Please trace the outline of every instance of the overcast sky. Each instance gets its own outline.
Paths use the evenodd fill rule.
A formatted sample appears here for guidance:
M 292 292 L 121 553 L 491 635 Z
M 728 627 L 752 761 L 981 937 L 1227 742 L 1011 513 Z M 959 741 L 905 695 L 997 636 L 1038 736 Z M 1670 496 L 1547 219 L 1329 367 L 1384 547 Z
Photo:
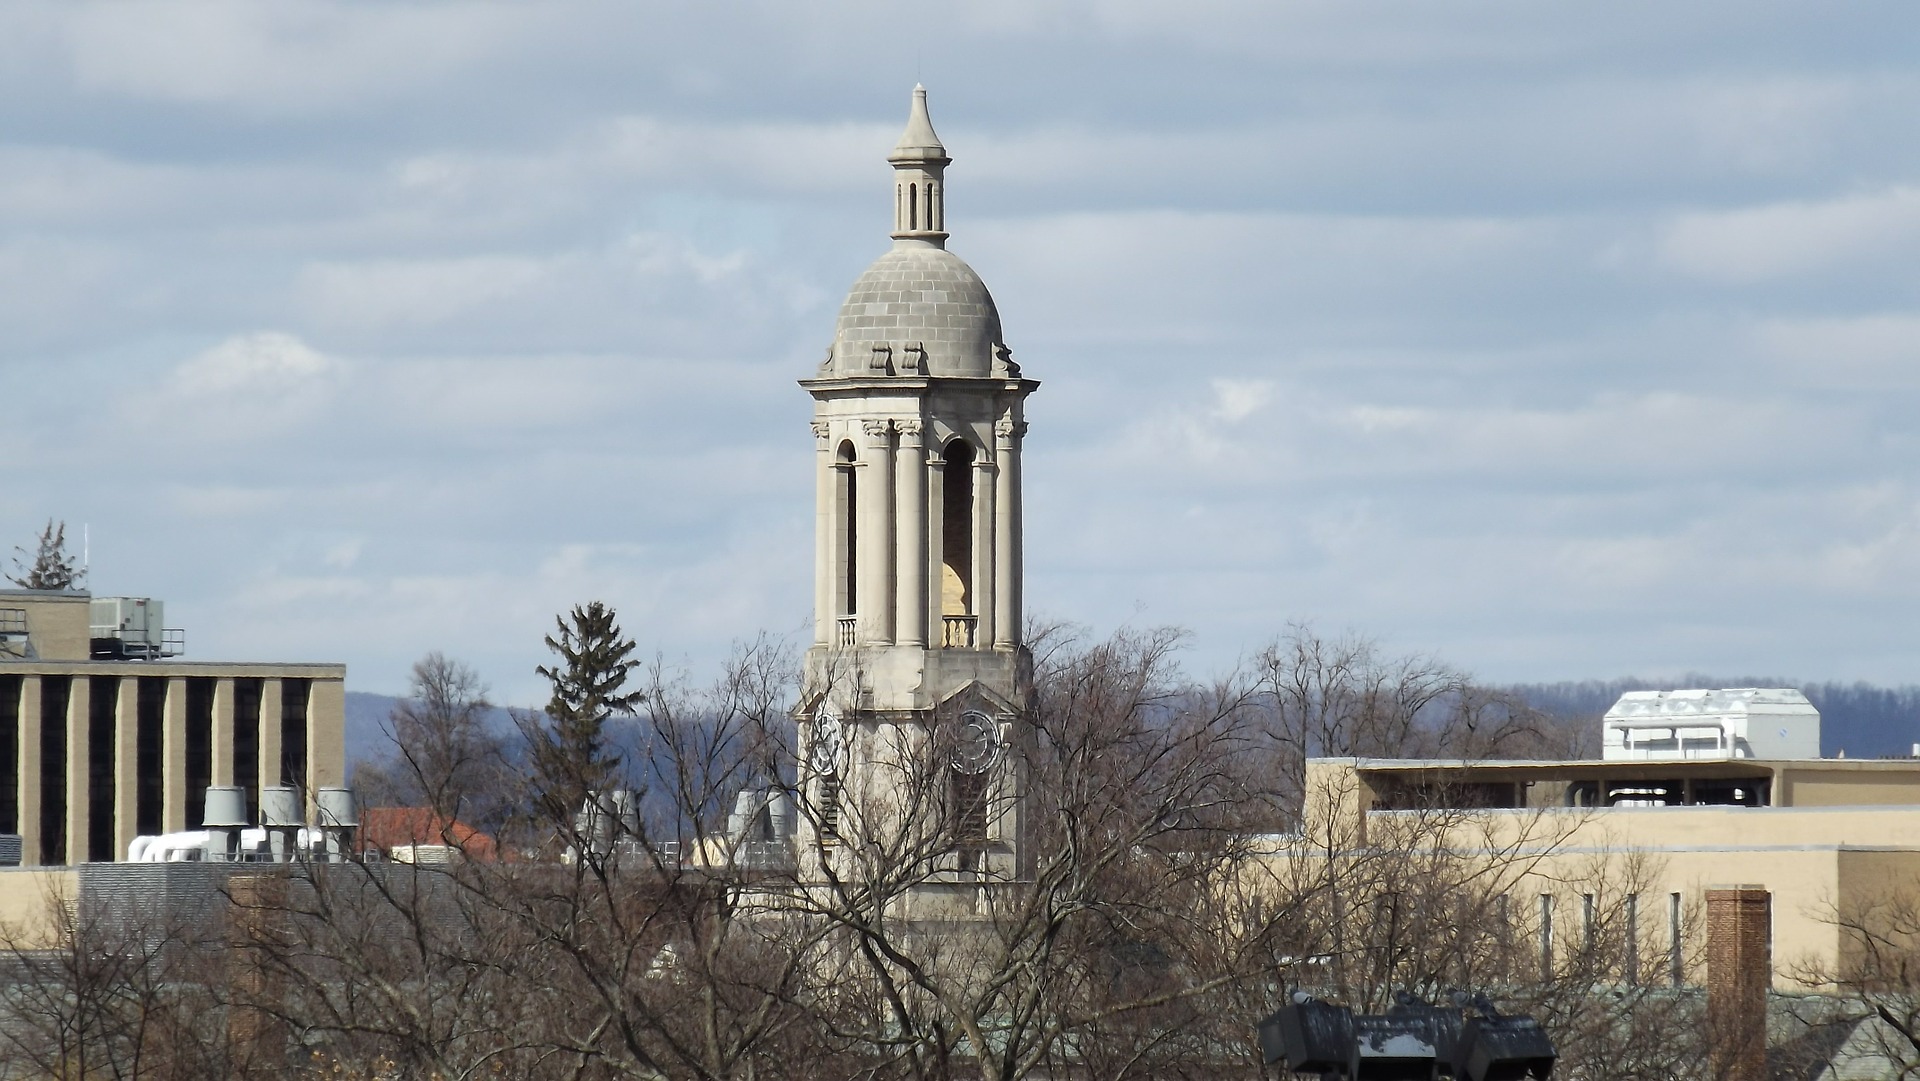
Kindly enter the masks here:
M 1756 671 L 1807 679 L 1920 680 L 1920 8 L 1882 3 L 1281 3 L 651 4 L 562 0 L 507 4 L 12 0 L 0 8 L 0 532 L 8 551 L 51 517 L 89 526 L 94 592 L 162 597 L 198 659 L 347 661 L 353 690 L 400 691 L 412 660 L 434 648 L 472 662 L 507 702 L 535 703 L 551 614 L 576 601 L 607 600 L 645 650 L 706 670 L 738 638 L 802 628 L 811 602 L 811 402 L 795 384 L 823 355 L 845 287 L 888 243 L 891 147 L 919 79 L 950 154 L 949 242 L 993 289 L 1015 356 L 1043 385 L 1028 407 L 1028 596 L 1035 613 L 1107 629 L 1126 622 L 1190 627 L 1194 671 L 1222 669 L 1294 620 L 1362 632 L 1502 680 Z

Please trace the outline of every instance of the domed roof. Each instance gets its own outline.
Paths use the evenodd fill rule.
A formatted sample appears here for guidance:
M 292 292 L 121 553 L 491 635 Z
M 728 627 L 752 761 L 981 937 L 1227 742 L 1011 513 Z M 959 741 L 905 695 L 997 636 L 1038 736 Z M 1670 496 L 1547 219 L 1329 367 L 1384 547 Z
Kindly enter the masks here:
M 996 347 L 1001 344 L 1001 324 L 994 301 L 980 277 L 959 257 L 934 244 L 917 240 L 897 240 L 892 248 L 873 263 L 855 282 L 838 315 L 832 368 L 837 375 L 863 375 L 875 371 L 874 352 L 877 346 L 888 346 L 893 355 L 880 364 L 899 374 L 911 374 L 915 365 L 926 375 L 946 377 L 985 377 L 992 374 Z M 925 355 L 905 364 L 905 355 L 918 347 Z

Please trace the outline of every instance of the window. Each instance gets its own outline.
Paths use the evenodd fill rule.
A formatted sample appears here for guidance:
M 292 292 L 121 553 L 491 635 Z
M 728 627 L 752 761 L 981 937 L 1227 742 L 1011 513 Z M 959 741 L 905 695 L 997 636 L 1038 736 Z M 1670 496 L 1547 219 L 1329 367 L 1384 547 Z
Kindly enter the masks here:
M 1674 987 L 1682 986 L 1684 979 L 1684 959 L 1682 945 L 1682 914 L 1681 893 L 1671 893 L 1669 900 L 1669 928 L 1670 934 L 1668 962 L 1671 982 Z
M 1551 895 L 1543 894 L 1540 898 L 1540 940 L 1539 944 L 1540 952 L 1541 980 L 1551 982 L 1554 972 L 1554 900 Z
M 835 562 L 838 573 L 834 575 L 839 612 L 845 616 L 857 615 L 858 488 L 855 447 L 851 441 L 842 441 L 836 455 L 836 512 Z
M 1638 894 L 1630 894 L 1625 897 L 1624 910 L 1625 938 L 1624 946 L 1623 973 L 1625 980 L 1630 986 L 1638 984 Z
M 955 439 L 948 444 L 943 452 L 942 489 L 942 615 L 947 616 L 963 616 L 973 614 L 972 576 L 973 490 L 973 449 L 965 440 Z

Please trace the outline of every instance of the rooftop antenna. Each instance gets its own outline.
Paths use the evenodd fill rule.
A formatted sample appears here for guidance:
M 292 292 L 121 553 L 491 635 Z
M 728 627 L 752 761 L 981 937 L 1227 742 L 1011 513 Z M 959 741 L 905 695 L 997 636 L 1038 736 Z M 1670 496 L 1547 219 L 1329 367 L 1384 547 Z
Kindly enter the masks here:
M 90 524 L 83 522 L 83 566 L 81 578 L 85 580 L 90 569 Z

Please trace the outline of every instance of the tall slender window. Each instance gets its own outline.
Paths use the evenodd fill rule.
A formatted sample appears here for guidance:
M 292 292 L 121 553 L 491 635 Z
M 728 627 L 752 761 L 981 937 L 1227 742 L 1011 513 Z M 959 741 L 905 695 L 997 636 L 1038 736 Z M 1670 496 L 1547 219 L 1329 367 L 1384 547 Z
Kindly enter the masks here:
M 942 509 L 942 615 L 960 616 L 973 614 L 972 567 L 973 514 L 973 448 L 965 440 L 957 439 L 948 444 L 943 454 Z
M 282 733 L 281 737 L 282 757 L 278 783 L 294 785 L 304 792 L 307 784 L 308 750 L 308 708 L 311 680 L 303 678 L 282 679 Z
M 234 700 L 234 726 L 232 771 L 233 783 L 242 788 L 246 804 L 247 821 L 258 822 L 259 747 L 261 707 L 264 691 L 264 680 L 257 678 L 235 679 Z
M 186 767 L 186 816 L 188 829 L 203 829 L 205 791 L 212 781 L 212 726 L 215 679 L 208 677 L 188 677 L 186 687 L 185 749 Z
M 41 812 L 40 816 L 41 844 L 40 863 L 48 865 L 64 865 L 67 861 L 66 826 L 68 791 L 67 780 L 67 714 L 71 676 L 42 677 L 41 715 L 38 719 L 41 729 Z
M 842 441 L 836 455 L 836 483 L 837 525 L 835 543 L 839 574 L 836 578 L 840 614 L 851 616 L 858 613 L 857 562 L 858 540 L 858 487 L 855 449 L 851 441 Z
M 1623 966 L 1625 980 L 1630 987 L 1638 984 L 1638 964 L 1639 960 L 1638 941 L 1638 894 L 1628 894 L 1625 899 L 1624 919 L 1625 927 L 1625 950 Z
M 909 184 L 909 230 L 918 230 L 918 184 Z
M 1675 892 L 1669 896 L 1669 938 L 1668 961 L 1671 984 L 1676 988 L 1684 983 L 1684 968 L 1681 893 Z
M 20 707 L 24 688 L 24 677 L 0 675 L 0 833 L 15 834 L 19 832 L 18 807 Z
M 114 857 L 116 790 L 116 728 L 118 697 L 121 680 L 112 676 L 97 676 L 90 679 L 88 730 L 88 789 L 86 794 L 88 814 L 85 860 L 95 862 L 112 861 Z
M 1554 971 L 1554 897 L 1543 893 L 1540 897 L 1540 955 L 1541 977 L 1543 981 L 1552 981 Z
M 163 830 L 164 738 L 164 714 L 167 679 L 163 677 L 140 677 L 137 686 L 135 757 L 135 785 L 136 833 L 143 835 L 159 834 Z

